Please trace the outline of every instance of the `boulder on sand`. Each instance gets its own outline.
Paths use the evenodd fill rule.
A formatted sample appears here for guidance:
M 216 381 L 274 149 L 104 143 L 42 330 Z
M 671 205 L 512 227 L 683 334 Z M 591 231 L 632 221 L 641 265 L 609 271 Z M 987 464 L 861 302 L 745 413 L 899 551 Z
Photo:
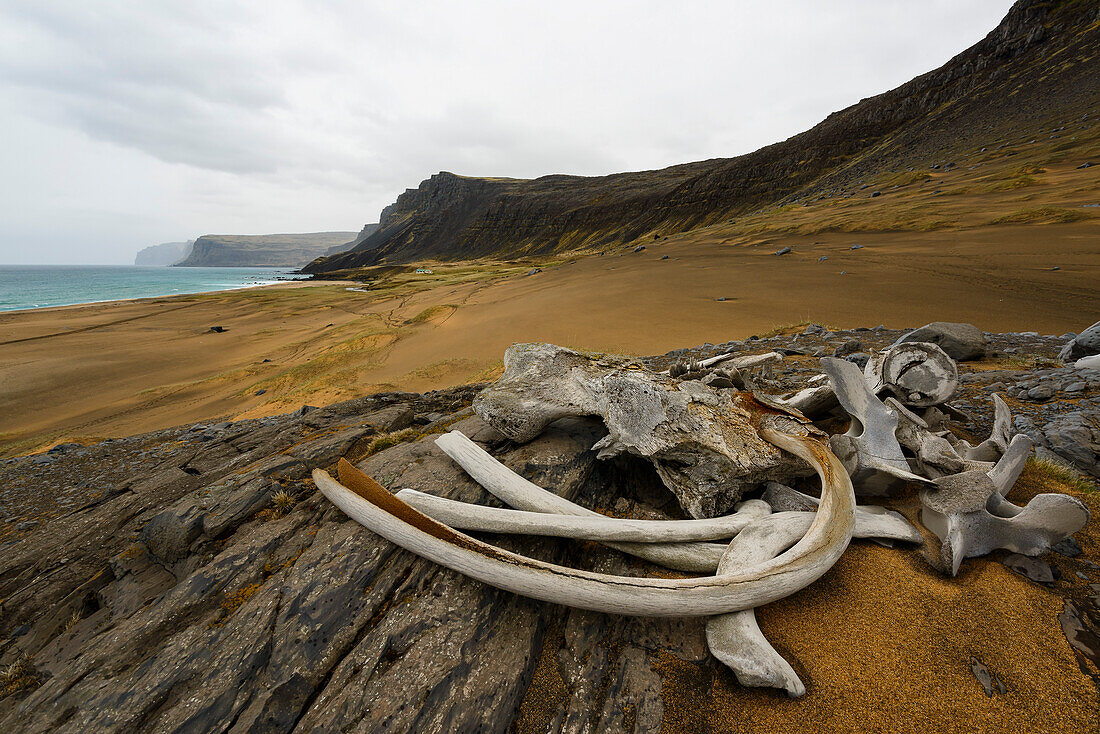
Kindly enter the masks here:
M 1074 362 L 1084 357 L 1100 354 L 1100 320 L 1083 331 L 1067 343 L 1059 353 L 1059 358 L 1066 362 Z
M 978 359 L 984 356 L 986 343 L 984 335 L 976 326 L 967 323 L 933 322 L 905 334 L 897 340 L 896 344 L 907 342 L 922 342 L 936 344 L 953 359 L 957 361 L 966 361 Z

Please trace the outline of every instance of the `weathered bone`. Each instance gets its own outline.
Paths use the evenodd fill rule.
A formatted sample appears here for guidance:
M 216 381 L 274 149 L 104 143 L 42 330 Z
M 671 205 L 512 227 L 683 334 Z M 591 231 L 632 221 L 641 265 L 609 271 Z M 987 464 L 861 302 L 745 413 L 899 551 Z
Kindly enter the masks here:
M 927 479 L 911 472 L 895 435 L 898 424 L 898 416 L 887 408 L 875 395 L 857 366 L 845 360 L 827 357 L 820 360 L 840 404 L 851 417 L 851 425 L 846 434 L 832 436 L 830 440 L 831 447 L 844 464 L 860 495 L 886 495 L 900 480 L 927 484 Z
M 709 649 L 714 656 L 733 671 L 741 685 L 752 687 L 773 687 L 785 689 L 792 698 L 805 694 L 805 686 L 791 666 L 770 644 L 759 627 L 754 610 L 749 609 L 728 614 L 711 617 L 706 624 L 706 635 Z M 776 556 L 797 539 L 798 529 L 789 524 L 760 521 L 750 526 L 731 542 L 717 569 L 718 574 L 728 573 L 766 561 Z
M 455 529 L 508 534 L 523 534 L 597 541 L 611 545 L 615 541 L 637 543 L 688 543 L 693 541 L 730 538 L 771 513 L 771 508 L 762 500 L 748 500 L 738 513 L 720 518 L 697 520 L 641 520 L 556 514 L 494 508 L 444 498 L 407 489 L 396 492 L 397 497 L 424 514 Z M 921 536 L 901 515 L 876 506 L 857 506 L 852 537 L 921 542 Z M 809 501 L 807 510 L 777 512 L 777 521 L 792 528 L 791 532 L 808 530 L 817 506 L 818 499 L 802 495 Z M 716 550 L 707 552 L 707 572 L 714 572 L 726 549 L 723 545 L 707 544 Z
M 475 398 L 474 410 L 489 424 L 514 441 L 525 442 L 537 436 L 552 421 L 568 416 L 601 416 L 610 434 L 595 445 L 601 459 L 628 453 L 650 459 L 662 480 L 690 516 L 698 518 L 727 514 L 745 492 L 769 479 L 787 480 L 812 474 L 802 462 L 770 445 L 760 437 L 760 426 L 771 426 L 790 433 L 803 417 L 788 416 L 778 424 L 774 419 L 785 409 L 763 404 L 751 394 L 712 388 L 697 381 L 683 381 L 639 368 L 625 359 L 610 357 L 598 359 L 548 344 L 514 344 L 505 353 L 505 375 Z M 772 355 L 757 355 L 738 359 L 772 360 Z
M 771 513 L 771 507 L 763 500 L 749 500 L 740 504 L 736 513 L 724 517 L 693 520 L 642 520 L 597 516 L 575 516 L 488 507 L 451 500 L 403 488 L 396 496 L 421 512 L 455 529 L 502 533 L 536 535 L 599 541 L 613 541 L 643 543 L 671 543 L 727 539 L 736 535 L 752 522 Z
M 1007 451 L 1012 435 L 1013 427 L 1010 409 L 999 394 L 993 393 L 995 417 L 990 437 L 976 446 L 971 446 L 966 440 L 959 440 L 956 445 L 956 451 L 968 460 L 995 462 Z
M 721 364 L 728 369 L 746 370 L 782 360 L 783 356 L 777 352 L 770 352 L 757 355 L 748 355 L 739 357 L 731 352 L 694 362 L 678 362 L 663 373 L 675 377 L 707 369 Z
M 841 463 L 817 437 L 793 436 L 763 427 L 760 436 L 782 449 L 795 454 L 814 467 L 822 481 L 822 503 L 807 532 L 791 549 L 772 560 L 738 572 L 709 577 L 682 579 L 649 579 L 608 575 L 571 569 L 515 554 L 479 541 L 432 520 L 400 500 L 344 460 L 339 463 L 341 484 L 321 469 L 312 473 L 318 488 L 348 516 L 392 542 L 434 562 L 501 589 L 537 599 L 595 611 L 643 616 L 709 616 L 750 608 L 783 598 L 813 582 L 831 567 L 849 544 L 855 513 L 855 495 Z
M 955 576 L 963 559 L 985 555 L 995 549 L 1001 548 L 1027 555 L 1037 555 L 1048 551 L 1050 547 L 1081 529 L 1089 521 L 1090 511 L 1081 501 L 1064 494 L 1048 493 L 1037 495 L 1022 509 L 1003 498 L 1021 473 L 1031 448 L 1031 440 L 1021 434 L 1014 437 L 1003 457 L 991 471 L 970 470 L 936 479 L 938 490 L 926 490 L 921 493 L 922 521 L 942 541 L 941 558 Z
M 435 443 L 480 485 L 510 507 L 527 511 L 578 516 L 603 517 L 598 514 L 534 484 L 510 470 L 459 431 L 452 431 L 436 439 Z M 712 573 L 725 549 L 724 545 L 703 543 L 647 544 L 609 542 L 608 545 L 620 551 L 668 568 L 691 572 Z
M 837 397 L 831 385 L 825 384 L 808 387 L 783 400 L 783 404 L 790 408 L 798 411 L 809 418 L 817 418 L 826 414 L 838 405 Z
M 942 404 L 951 398 L 957 390 L 958 379 L 956 363 L 939 347 L 933 344 L 917 342 L 909 342 L 892 346 L 883 352 L 872 356 L 865 368 L 865 375 L 873 384 L 872 390 L 878 395 L 885 389 L 906 405 L 923 407 Z
M 805 687 L 793 669 L 770 644 L 759 627 L 754 610 L 744 611 L 712 617 L 706 627 L 708 644 L 712 654 L 733 670 L 740 683 L 751 686 L 784 688 L 792 698 L 803 695 Z M 718 574 L 730 571 L 741 565 L 750 565 L 775 556 L 797 539 L 798 528 L 778 520 L 794 511 L 816 508 L 820 500 L 772 481 L 768 485 L 763 498 L 778 512 L 773 515 L 759 519 L 744 530 L 731 542 L 718 567 Z M 906 529 L 905 533 L 892 538 L 920 544 L 922 540 L 920 533 L 899 514 L 877 506 L 857 506 L 855 527 L 869 524 L 869 518 L 876 517 Z M 853 536 L 879 539 L 883 536 L 861 535 L 854 531 Z
M 460 432 L 453 431 L 436 439 L 435 443 L 480 485 L 504 503 L 516 508 L 541 514 L 554 513 L 570 516 L 607 519 L 601 515 L 534 484 L 509 469 Z M 605 542 L 608 546 L 659 565 L 677 570 L 702 573 L 714 573 L 727 548 L 725 544 L 694 542 L 670 543 L 648 542 L 637 543 Z M 898 512 L 880 512 L 861 505 L 857 510 L 852 537 L 920 542 L 920 534 Z M 813 518 L 813 512 L 784 513 L 783 521 L 805 534 Z M 477 518 L 485 508 L 478 506 L 460 529 L 477 530 Z
M 887 397 L 885 402 L 896 415 L 898 419 L 898 426 L 895 434 L 901 446 L 913 453 L 916 465 L 927 477 L 935 478 L 975 470 L 987 471 L 993 468 L 992 462 L 979 462 L 960 456 L 955 447 L 948 438 L 948 432 L 936 433 L 929 430 L 929 425 L 925 420 L 892 397 Z

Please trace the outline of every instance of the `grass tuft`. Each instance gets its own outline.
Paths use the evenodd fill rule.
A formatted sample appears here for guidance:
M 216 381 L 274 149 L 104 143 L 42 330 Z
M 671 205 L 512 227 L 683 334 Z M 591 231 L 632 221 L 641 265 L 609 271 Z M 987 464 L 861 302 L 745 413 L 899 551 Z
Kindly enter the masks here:
M 1095 493 L 1100 491 L 1096 484 L 1084 478 L 1076 472 L 1057 462 L 1032 456 L 1027 461 L 1026 468 L 1032 476 L 1044 484 L 1054 483 L 1079 492 L 1088 492 Z
M 380 435 L 374 438 L 368 446 L 365 455 L 368 457 L 393 446 L 415 440 L 422 434 L 416 428 L 408 428 L 402 430 Z
M 40 682 L 37 672 L 27 656 L 23 654 L 0 672 L 0 697 L 12 695 L 36 687 Z
M 439 317 L 451 315 L 459 306 L 451 304 L 441 304 L 428 307 L 410 319 L 406 320 L 405 324 L 415 324 L 424 323 Z
M 272 495 L 272 505 L 274 517 L 282 517 L 289 513 L 295 503 L 295 498 L 283 488 Z

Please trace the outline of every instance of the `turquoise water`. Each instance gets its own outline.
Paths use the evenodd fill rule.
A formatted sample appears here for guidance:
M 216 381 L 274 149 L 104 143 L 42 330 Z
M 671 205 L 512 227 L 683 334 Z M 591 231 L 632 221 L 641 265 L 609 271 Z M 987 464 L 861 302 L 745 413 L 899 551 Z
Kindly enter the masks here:
M 113 266 L 36 266 L 0 265 L 0 311 L 37 308 L 113 300 L 183 294 L 263 285 L 295 278 L 290 269 L 260 268 L 200 268 Z

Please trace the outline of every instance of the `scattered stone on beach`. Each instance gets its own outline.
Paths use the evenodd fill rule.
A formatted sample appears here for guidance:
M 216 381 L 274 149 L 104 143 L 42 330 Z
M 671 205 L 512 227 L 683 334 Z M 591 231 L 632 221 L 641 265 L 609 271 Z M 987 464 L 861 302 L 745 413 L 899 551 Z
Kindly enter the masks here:
M 774 252 L 773 251 L 773 255 L 779 256 L 787 254 L 792 252 L 792 248 L 788 246 L 780 249 Z
M 969 666 L 971 671 L 982 687 L 988 697 L 992 697 L 995 694 L 1005 694 L 1007 690 L 1002 681 L 994 674 L 990 670 L 985 664 L 975 657 L 971 656 L 969 660 Z
M 1039 584 L 1053 584 L 1054 578 L 1051 568 L 1048 563 L 1039 558 L 1030 557 L 1016 553 L 1011 553 L 1002 559 L 1003 564 L 1015 572 Z
M 209 332 L 218 333 L 223 333 L 228 331 L 228 329 L 222 326 L 218 325 L 219 326 L 212 326 L 209 328 Z
M 862 342 L 857 339 L 848 339 L 834 350 L 833 356 L 839 357 L 843 357 L 862 351 L 863 347 Z

